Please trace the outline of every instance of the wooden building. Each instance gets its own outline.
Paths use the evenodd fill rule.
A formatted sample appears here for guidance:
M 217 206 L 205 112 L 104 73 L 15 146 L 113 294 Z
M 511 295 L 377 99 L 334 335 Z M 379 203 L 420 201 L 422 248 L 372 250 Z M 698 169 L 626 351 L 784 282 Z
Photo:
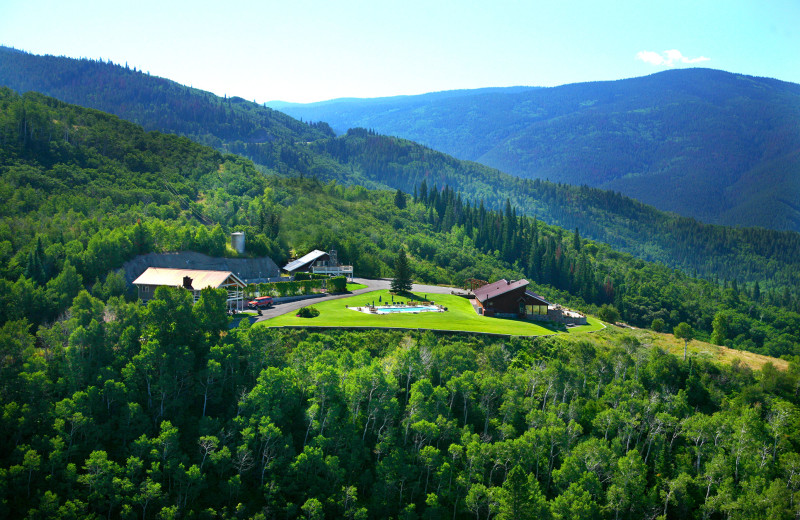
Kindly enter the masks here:
M 299 272 L 305 272 L 317 274 L 325 274 L 331 276 L 345 276 L 351 279 L 353 278 L 353 269 L 352 265 L 343 265 L 339 264 L 336 249 L 329 252 L 319 250 L 315 250 L 289 263 L 283 267 L 283 270 L 292 275 Z
M 481 314 L 486 316 L 507 317 L 516 317 L 530 319 L 547 319 L 549 302 L 537 294 L 527 289 L 529 282 L 525 280 L 510 281 L 503 279 L 496 282 L 482 286 L 474 290 L 477 310 Z
M 225 289 L 228 294 L 227 302 L 229 309 L 242 310 L 244 306 L 244 294 L 243 290 L 247 284 L 230 271 L 198 270 L 149 267 L 137 278 L 132 283 L 137 287 L 139 299 L 146 302 L 152 299 L 156 288 L 163 286 L 184 288 L 192 292 L 195 303 L 199 298 L 201 290 L 209 287 L 217 289 Z

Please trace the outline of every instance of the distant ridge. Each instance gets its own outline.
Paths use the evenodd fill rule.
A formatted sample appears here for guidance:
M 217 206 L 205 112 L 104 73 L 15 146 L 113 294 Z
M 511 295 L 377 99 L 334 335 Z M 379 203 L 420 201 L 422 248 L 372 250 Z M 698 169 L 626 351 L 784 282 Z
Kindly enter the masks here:
M 184 135 L 204 144 L 222 149 L 229 142 L 258 143 L 275 143 L 313 140 L 332 135 L 327 127 L 313 127 L 275 110 L 237 97 L 221 98 L 211 93 L 182 85 L 168 79 L 152 76 L 141 71 L 99 60 L 76 59 L 47 55 L 39 56 L 0 46 L 0 83 L 19 92 L 35 91 L 69 102 L 111 113 L 142 126 L 147 130 L 159 130 Z
M 277 100 L 266 102 L 265 105 L 271 108 L 283 111 L 284 108 L 291 107 L 318 107 L 338 104 L 340 103 L 365 102 L 379 104 L 390 104 L 423 96 L 428 100 L 437 100 L 460 97 L 468 97 L 477 94 L 485 94 L 489 93 L 508 94 L 523 92 L 536 89 L 545 88 L 543 87 L 521 86 L 512 86 L 510 87 L 487 87 L 475 89 L 459 89 L 435 92 L 418 95 L 406 95 L 386 96 L 371 98 L 346 97 L 307 103 L 300 103 Z
M 440 93 L 390 98 L 341 100 L 303 105 L 285 105 L 282 110 L 297 118 L 327 121 L 337 133 L 356 126 L 412 140 L 463 159 L 473 160 L 523 178 L 535 178 L 615 190 L 661 209 L 719 224 L 800 230 L 800 213 L 796 207 L 778 202 L 788 193 L 800 193 L 800 85 L 767 78 L 758 78 L 709 69 L 680 69 L 632 79 L 574 84 L 550 88 L 461 90 L 457 96 Z
M 141 121 L 144 128 L 185 135 L 196 141 L 251 158 L 261 171 L 293 177 L 309 177 L 325 183 L 399 189 L 411 194 L 423 181 L 442 190 L 447 186 L 462 193 L 463 198 L 493 209 L 502 209 L 508 201 L 521 213 L 568 230 L 579 229 L 581 236 L 604 242 L 621 251 L 705 278 L 763 282 L 762 286 L 797 285 L 797 233 L 752 228 L 738 229 L 709 225 L 658 210 L 613 191 L 539 180 L 521 179 L 474 162 L 464 161 L 410 141 L 381 135 L 366 129 L 354 129 L 337 138 L 326 123 L 304 123 L 284 114 L 240 98 L 223 98 L 107 62 L 31 55 L 0 46 L 0 82 L 18 91 L 36 90 L 87 107 L 109 106 L 108 111 L 132 121 Z M 797 193 L 787 180 L 781 189 L 783 216 L 796 214 L 791 195 Z M 769 190 L 763 191 L 761 200 L 748 199 L 754 211 L 774 208 Z M 753 170 L 752 175 L 742 177 L 740 183 L 764 188 L 761 171 Z M 502 96 L 511 101 L 525 92 Z M 456 107 L 460 99 L 451 98 Z

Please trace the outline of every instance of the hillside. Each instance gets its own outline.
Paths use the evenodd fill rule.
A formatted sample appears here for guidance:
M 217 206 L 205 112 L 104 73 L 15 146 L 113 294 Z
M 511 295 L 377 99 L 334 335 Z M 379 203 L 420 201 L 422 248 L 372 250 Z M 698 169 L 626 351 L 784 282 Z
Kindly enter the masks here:
M 704 69 L 682 69 L 621 81 L 574 84 L 551 88 L 462 91 L 379 99 L 347 99 L 304 105 L 280 104 L 282 111 L 299 118 L 327 121 L 339 133 L 358 126 L 416 141 L 459 158 L 476 161 L 523 178 L 534 178 L 617 191 L 658 208 L 712 223 L 800 231 L 800 209 L 789 194 L 800 193 L 800 158 L 800 85 Z
M 518 214 L 510 203 L 496 210 L 468 201 L 449 187 L 441 190 L 421 182 L 414 197 L 391 191 L 377 191 L 313 179 L 261 174 L 249 160 L 221 153 L 178 136 L 150 132 L 114 116 L 31 93 L 22 96 L 0 88 L 0 139 L 4 142 L 0 159 L 0 322 L 25 318 L 36 324 L 59 318 L 83 284 L 99 294 L 124 295 L 116 270 L 135 255 L 151 252 L 192 250 L 216 256 L 226 255 L 226 238 L 232 230 L 246 231 L 250 254 L 269 256 L 281 266 L 293 252 L 302 253 L 318 248 L 337 248 L 341 260 L 366 277 L 391 276 L 398 249 L 405 248 L 411 257 L 414 277 L 421 282 L 459 285 L 471 277 L 485 280 L 529 278 L 541 295 L 591 313 L 613 304 L 626 322 L 645 328 L 659 320 L 667 330 L 686 320 L 705 338 L 716 334 L 715 342 L 775 356 L 793 354 L 800 344 L 800 299 L 794 289 L 759 285 L 715 284 L 615 251 L 611 247 Z
M 0 47 L 0 83 L 7 81 L 14 90 L 38 89 L 87 107 L 102 108 L 150 129 L 181 133 L 193 139 L 252 159 L 260 171 L 374 188 L 395 188 L 411 193 L 424 181 L 431 187 L 450 186 L 472 202 L 483 200 L 488 208 L 502 209 L 508 199 L 521 213 L 570 230 L 578 229 L 582 236 L 608 243 L 615 249 L 713 280 L 736 280 L 740 283 L 760 283 L 762 287 L 800 287 L 800 234 L 759 229 L 734 229 L 701 224 L 694 220 L 668 214 L 614 192 L 536 180 L 523 180 L 473 162 L 462 161 L 412 142 L 357 130 L 336 138 L 325 124 L 309 125 L 245 100 L 222 98 L 120 66 L 104 62 L 32 55 Z M 741 179 L 741 184 L 764 192 L 762 199 L 748 201 L 754 212 L 769 206 L 769 189 L 756 175 Z M 470 90 L 433 96 L 434 101 L 441 99 L 470 99 Z M 517 89 L 508 95 L 523 95 L 531 89 Z M 782 184 L 783 193 L 792 193 L 790 183 Z M 495 89 L 488 89 L 480 95 L 499 95 Z M 255 128 L 265 139 L 251 139 Z
M 54 56 L 37 56 L 0 46 L 0 85 L 7 86 L 19 92 L 37 91 L 64 101 L 111 113 L 142 126 L 146 130 L 157 130 L 186 136 L 197 142 L 221 149 L 234 143 L 260 144 L 265 163 L 292 163 L 300 160 L 292 155 L 293 142 L 304 142 L 333 135 L 327 125 L 310 126 L 277 111 L 237 97 L 225 98 L 129 68 L 101 61 L 68 59 Z
M 352 129 L 343 136 L 316 141 L 308 146 L 313 150 L 342 162 L 349 161 L 351 171 L 363 179 L 397 188 L 412 193 L 424 183 L 430 188 L 447 186 L 461 193 L 468 199 L 484 201 L 489 208 L 502 209 L 507 200 L 523 214 L 535 216 L 543 221 L 571 230 L 577 229 L 584 236 L 610 244 L 615 248 L 645 260 L 657 262 L 711 279 L 724 279 L 750 283 L 757 282 L 772 287 L 793 287 L 800 282 L 800 233 L 758 228 L 733 228 L 700 223 L 694 219 L 663 212 L 617 193 L 594 188 L 562 185 L 544 181 L 520 179 L 476 163 L 456 160 L 450 156 L 406 140 L 378 135 L 364 129 Z M 339 182 L 348 182 L 348 177 L 331 176 Z
M 315 518 L 595 518 L 793 518 L 798 503 L 800 344 L 800 299 L 772 290 L 717 285 L 613 251 L 609 246 L 516 214 L 510 203 L 499 212 L 470 204 L 450 189 L 417 189 L 417 196 L 262 173 L 251 162 L 173 135 L 150 132 L 117 117 L 33 93 L 22 95 L 0 88 L 0 518 Z M 226 291 L 205 289 L 195 304 L 189 291 L 160 287 L 146 306 L 131 298 L 117 269 L 131 256 L 150 251 L 196 250 L 224 256 L 227 232 L 246 229 L 249 249 L 278 258 L 314 247 L 332 247 L 361 274 L 390 275 L 399 248 L 406 249 L 415 280 L 454 284 L 466 278 L 531 277 L 537 293 L 613 319 L 612 300 L 624 319 L 667 331 L 679 321 L 691 322 L 699 338 L 792 360 L 777 366 L 758 356 L 746 358 L 758 371 L 738 361 L 717 363 L 710 347 L 691 341 L 688 360 L 668 353 L 676 341 L 665 336 L 611 326 L 594 334 L 564 334 L 551 338 L 493 338 L 411 331 L 282 331 L 243 322 L 232 330 L 225 314 Z

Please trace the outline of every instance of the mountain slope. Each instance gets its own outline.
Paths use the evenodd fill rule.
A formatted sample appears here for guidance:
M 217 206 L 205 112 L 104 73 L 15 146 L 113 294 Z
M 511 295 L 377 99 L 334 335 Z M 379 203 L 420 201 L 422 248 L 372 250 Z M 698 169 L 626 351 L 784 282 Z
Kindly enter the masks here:
M 355 125 L 410 139 L 463 159 L 474 160 L 521 177 L 545 179 L 618 191 L 658 208 L 718 224 L 800 230 L 799 208 L 778 203 L 784 193 L 800 193 L 800 85 L 706 69 L 683 69 L 619 81 L 576 84 L 552 88 L 464 92 L 366 100 L 338 100 L 307 105 L 281 105 L 283 111 L 296 117 L 327 121 L 339 133 Z
M 411 142 L 358 130 L 334 139 L 324 124 L 309 125 L 243 100 L 226 100 L 113 64 L 46 56 L 34 56 L 0 47 L 0 81 L 13 80 L 20 85 L 47 87 L 75 100 L 77 104 L 108 103 L 103 97 L 108 85 L 119 85 L 127 94 L 112 93 L 119 104 L 110 111 L 145 125 L 174 133 L 185 128 L 193 139 L 217 143 L 216 148 L 250 157 L 264 171 L 374 188 L 398 188 L 410 193 L 424 180 L 430 186 L 451 186 L 469 200 L 483 199 L 488 208 L 502 209 L 507 199 L 523 214 L 572 230 L 578 228 L 582 236 L 608 243 L 618 250 L 705 277 L 761 283 L 763 287 L 800 286 L 800 234 L 752 229 L 735 230 L 701 224 L 693 220 L 668 214 L 610 191 L 520 179 L 476 163 L 462 161 Z M 247 128 L 259 128 L 268 140 L 248 140 Z M 440 94 L 441 99 L 470 98 L 469 90 Z M 510 89 L 520 96 L 531 89 Z M 751 212 L 771 206 L 754 204 Z M 493 88 L 481 95 L 497 94 Z M 785 186 L 784 194 L 795 193 Z M 755 179 L 752 186 L 764 186 Z M 193 106 L 206 108 L 186 111 Z
M 316 153 L 329 155 L 332 159 L 349 162 L 351 170 L 361 178 L 411 192 L 424 182 L 430 187 L 452 187 L 471 198 L 484 200 L 489 208 L 502 209 L 506 200 L 526 214 L 567 229 L 579 229 L 580 233 L 646 260 L 657 262 L 708 278 L 717 277 L 777 286 L 795 286 L 800 283 L 800 234 L 790 231 L 776 231 L 760 228 L 735 228 L 701 223 L 694 219 L 663 212 L 617 193 L 584 186 L 569 186 L 538 180 L 520 179 L 473 162 L 463 161 L 404 139 L 382 136 L 363 129 L 352 129 L 345 136 L 317 141 L 309 145 Z
M 212 149 L 178 136 L 149 131 L 109 114 L 68 104 L 36 93 L 18 94 L 0 87 L 0 323 L 25 318 L 38 325 L 57 319 L 84 285 L 98 295 L 123 295 L 126 283 L 112 272 L 133 256 L 144 253 L 195 250 L 215 256 L 225 256 L 228 232 L 246 231 L 248 254 L 271 257 L 280 263 L 289 257 L 289 247 L 299 254 L 315 248 L 332 248 L 363 277 L 391 276 L 398 250 L 406 249 L 416 281 L 460 286 L 470 277 L 487 280 L 528 278 L 543 297 L 591 312 L 613 303 L 625 321 L 642 328 L 659 319 L 668 328 L 687 321 L 706 337 L 712 333 L 726 345 L 773 355 L 800 353 L 797 283 L 780 288 L 757 285 L 719 284 L 694 278 L 659 264 L 648 263 L 565 230 L 516 214 L 510 203 L 495 210 L 471 203 L 451 188 L 439 189 L 422 181 L 414 198 L 394 192 L 260 173 L 249 160 Z M 714 228 L 701 243 L 714 249 L 724 266 L 769 264 L 777 276 L 787 278 L 797 273 L 800 243 L 767 239 L 769 255 L 746 248 L 764 236 L 738 235 L 728 228 Z M 378 150 L 390 147 L 394 139 L 362 133 L 346 142 L 334 139 L 328 144 Z M 396 149 L 416 152 L 426 149 L 412 143 L 396 142 Z M 441 160 L 457 161 L 434 151 Z
M 311 140 L 331 135 L 330 129 L 324 126 L 315 128 L 275 110 L 238 98 L 221 98 L 211 93 L 184 86 L 164 78 L 151 76 L 135 69 L 95 60 L 77 60 L 47 55 L 39 56 L 0 46 L 0 83 L 19 92 L 36 91 L 65 101 L 111 113 L 140 125 L 147 130 L 158 130 L 185 135 L 198 142 L 219 148 L 227 143 L 238 141 L 249 143 L 278 143 Z

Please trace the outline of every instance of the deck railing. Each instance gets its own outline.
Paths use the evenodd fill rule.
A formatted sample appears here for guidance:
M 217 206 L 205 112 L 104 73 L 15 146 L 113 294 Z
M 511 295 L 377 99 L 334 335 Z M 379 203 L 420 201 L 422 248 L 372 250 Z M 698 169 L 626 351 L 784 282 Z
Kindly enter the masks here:
M 353 266 L 343 265 L 341 266 L 312 266 L 312 272 L 315 274 L 340 274 L 353 273 Z

